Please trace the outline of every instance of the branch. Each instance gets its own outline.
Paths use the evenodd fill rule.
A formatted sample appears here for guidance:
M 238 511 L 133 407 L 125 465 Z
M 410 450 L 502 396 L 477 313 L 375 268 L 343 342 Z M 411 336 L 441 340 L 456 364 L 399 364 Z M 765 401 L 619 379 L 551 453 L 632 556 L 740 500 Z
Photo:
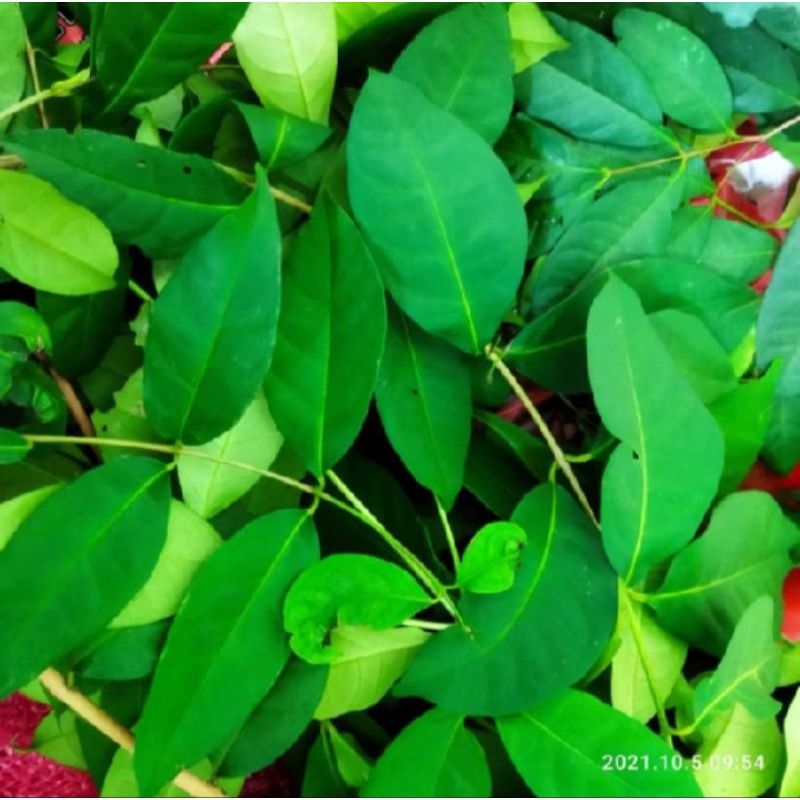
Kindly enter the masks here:
M 41 86 L 37 69 L 34 50 L 26 34 L 25 44 L 26 56 L 30 71 L 35 95 L 39 97 L 37 104 L 42 127 L 47 130 L 50 126 L 46 114 L 43 100 L 41 97 Z
M 134 738 L 131 732 L 105 712 L 79 691 L 68 686 L 62 674 L 52 668 L 48 668 L 38 677 L 41 683 L 53 697 L 71 709 L 80 717 L 124 750 L 130 753 L 134 751 Z M 219 788 L 189 772 L 183 770 L 171 781 L 174 785 L 194 797 L 213 798 L 225 798 L 226 796 Z

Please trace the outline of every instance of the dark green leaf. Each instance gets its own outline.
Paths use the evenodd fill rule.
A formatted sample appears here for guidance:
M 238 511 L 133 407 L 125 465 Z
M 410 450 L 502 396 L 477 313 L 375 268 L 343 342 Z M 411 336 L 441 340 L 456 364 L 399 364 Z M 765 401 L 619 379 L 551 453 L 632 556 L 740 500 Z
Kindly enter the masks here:
M 146 414 L 158 433 L 168 439 L 180 439 L 190 444 L 203 444 L 231 428 L 252 402 L 268 368 L 275 340 L 279 301 L 280 238 L 272 196 L 262 174 L 252 195 L 241 207 L 222 219 L 187 254 L 151 309 L 150 332 L 145 346 L 144 399 Z
M 13 431 L 0 428 L 0 464 L 12 464 L 23 460 L 31 448 L 31 444 L 22 436 Z
M 89 472 L 48 499 L 25 520 L 0 554 L 0 643 L 0 695 L 6 696 L 106 626 L 143 584 L 153 568 L 166 537 L 169 494 L 165 466 L 147 458 L 122 459 Z M 53 547 L 53 532 L 58 531 L 58 548 Z
M 485 141 L 450 115 L 433 105 L 417 89 L 392 76 L 372 73 L 357 101 L 348 138 L 348 181 L 355 217 L 383 256 L 378 261 L 388 288 L 402 309 L 423 328 L 470 353 L 478 353 L 494 333 L 507 309 L 513 304 L 515 291 L 521 278 L 526 245 L 526 227 L 522 207 L 512 181 Z
M 295 577 L 319 556 L 315 530 L 307 512 L 286 509 L 253 521 L 223 546 L 202 566 L 170 631 L 137 732 L 135 767 L 141 793 L 146 796 L 157 793 L 183 766 L 194 763 L 231 739 L 278 677 L 289 656 L 288 642 L 279 616 L 283 597 Z
M 99 638 L 90 648 L 86 654 L 81 656 L 76 668 L 83 678 L 108 681 L 130 681 L 148 677 L 154 670 L 165 638 L 168 626 L 168 621 L 160 621 L 152 624 L 106 631 Z

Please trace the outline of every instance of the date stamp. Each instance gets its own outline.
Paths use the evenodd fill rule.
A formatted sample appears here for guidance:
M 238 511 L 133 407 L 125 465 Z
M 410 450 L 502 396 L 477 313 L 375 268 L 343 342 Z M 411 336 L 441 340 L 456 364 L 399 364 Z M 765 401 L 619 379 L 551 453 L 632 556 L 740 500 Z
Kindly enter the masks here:
M 762 754 L 713 754 L 705 759 L 698 755 L 685 757 L 677 753 L 652 756 L 648 754 L 602 754 L 602 770 L 610 772 L 651 771 L 674 771 L 708 769 L 715 771 L 763 771 L 766 767 L 766 757 Z

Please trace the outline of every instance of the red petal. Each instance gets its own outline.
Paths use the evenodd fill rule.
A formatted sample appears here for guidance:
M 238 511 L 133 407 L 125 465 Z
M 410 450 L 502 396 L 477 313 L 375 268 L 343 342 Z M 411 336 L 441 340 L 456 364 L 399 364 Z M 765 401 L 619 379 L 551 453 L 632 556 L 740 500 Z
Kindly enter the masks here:
M 800 641 L 800 568 L 796 567 L 789 572 L 784 581 L 782 590 L 783 600 L 783 618 L 781 632 L 785 639 L 791 642 Z

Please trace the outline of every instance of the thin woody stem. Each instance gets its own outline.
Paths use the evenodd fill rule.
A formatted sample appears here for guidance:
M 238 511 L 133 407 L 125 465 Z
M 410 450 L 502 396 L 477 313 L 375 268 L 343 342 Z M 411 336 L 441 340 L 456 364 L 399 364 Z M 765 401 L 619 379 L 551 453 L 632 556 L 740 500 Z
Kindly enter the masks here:
M 41 96 L 41 88 L 35 57 L 35 52 L 26 34 L 25 43 L 26 57 L 29 67 L 35 95 Z M 43 101 L 40 96 L 40 98 L 37 104 L 41 123 L 43 128 L 46 129 L 50 128 Z
M 133 753 L 135 740 L 131 732 L 94 703 L 82 693 L 76 689 L 68 686 L 63 675 L 53 668 L 48 668 L 39 676 L 39 680 L 46 690 L 56 699 L 63 703 L 89 724 L 127 752 Z M 224 798 L 228 796 L 216 786 L 184 770 L 171 779 L 174 785 L 194 797 Z

